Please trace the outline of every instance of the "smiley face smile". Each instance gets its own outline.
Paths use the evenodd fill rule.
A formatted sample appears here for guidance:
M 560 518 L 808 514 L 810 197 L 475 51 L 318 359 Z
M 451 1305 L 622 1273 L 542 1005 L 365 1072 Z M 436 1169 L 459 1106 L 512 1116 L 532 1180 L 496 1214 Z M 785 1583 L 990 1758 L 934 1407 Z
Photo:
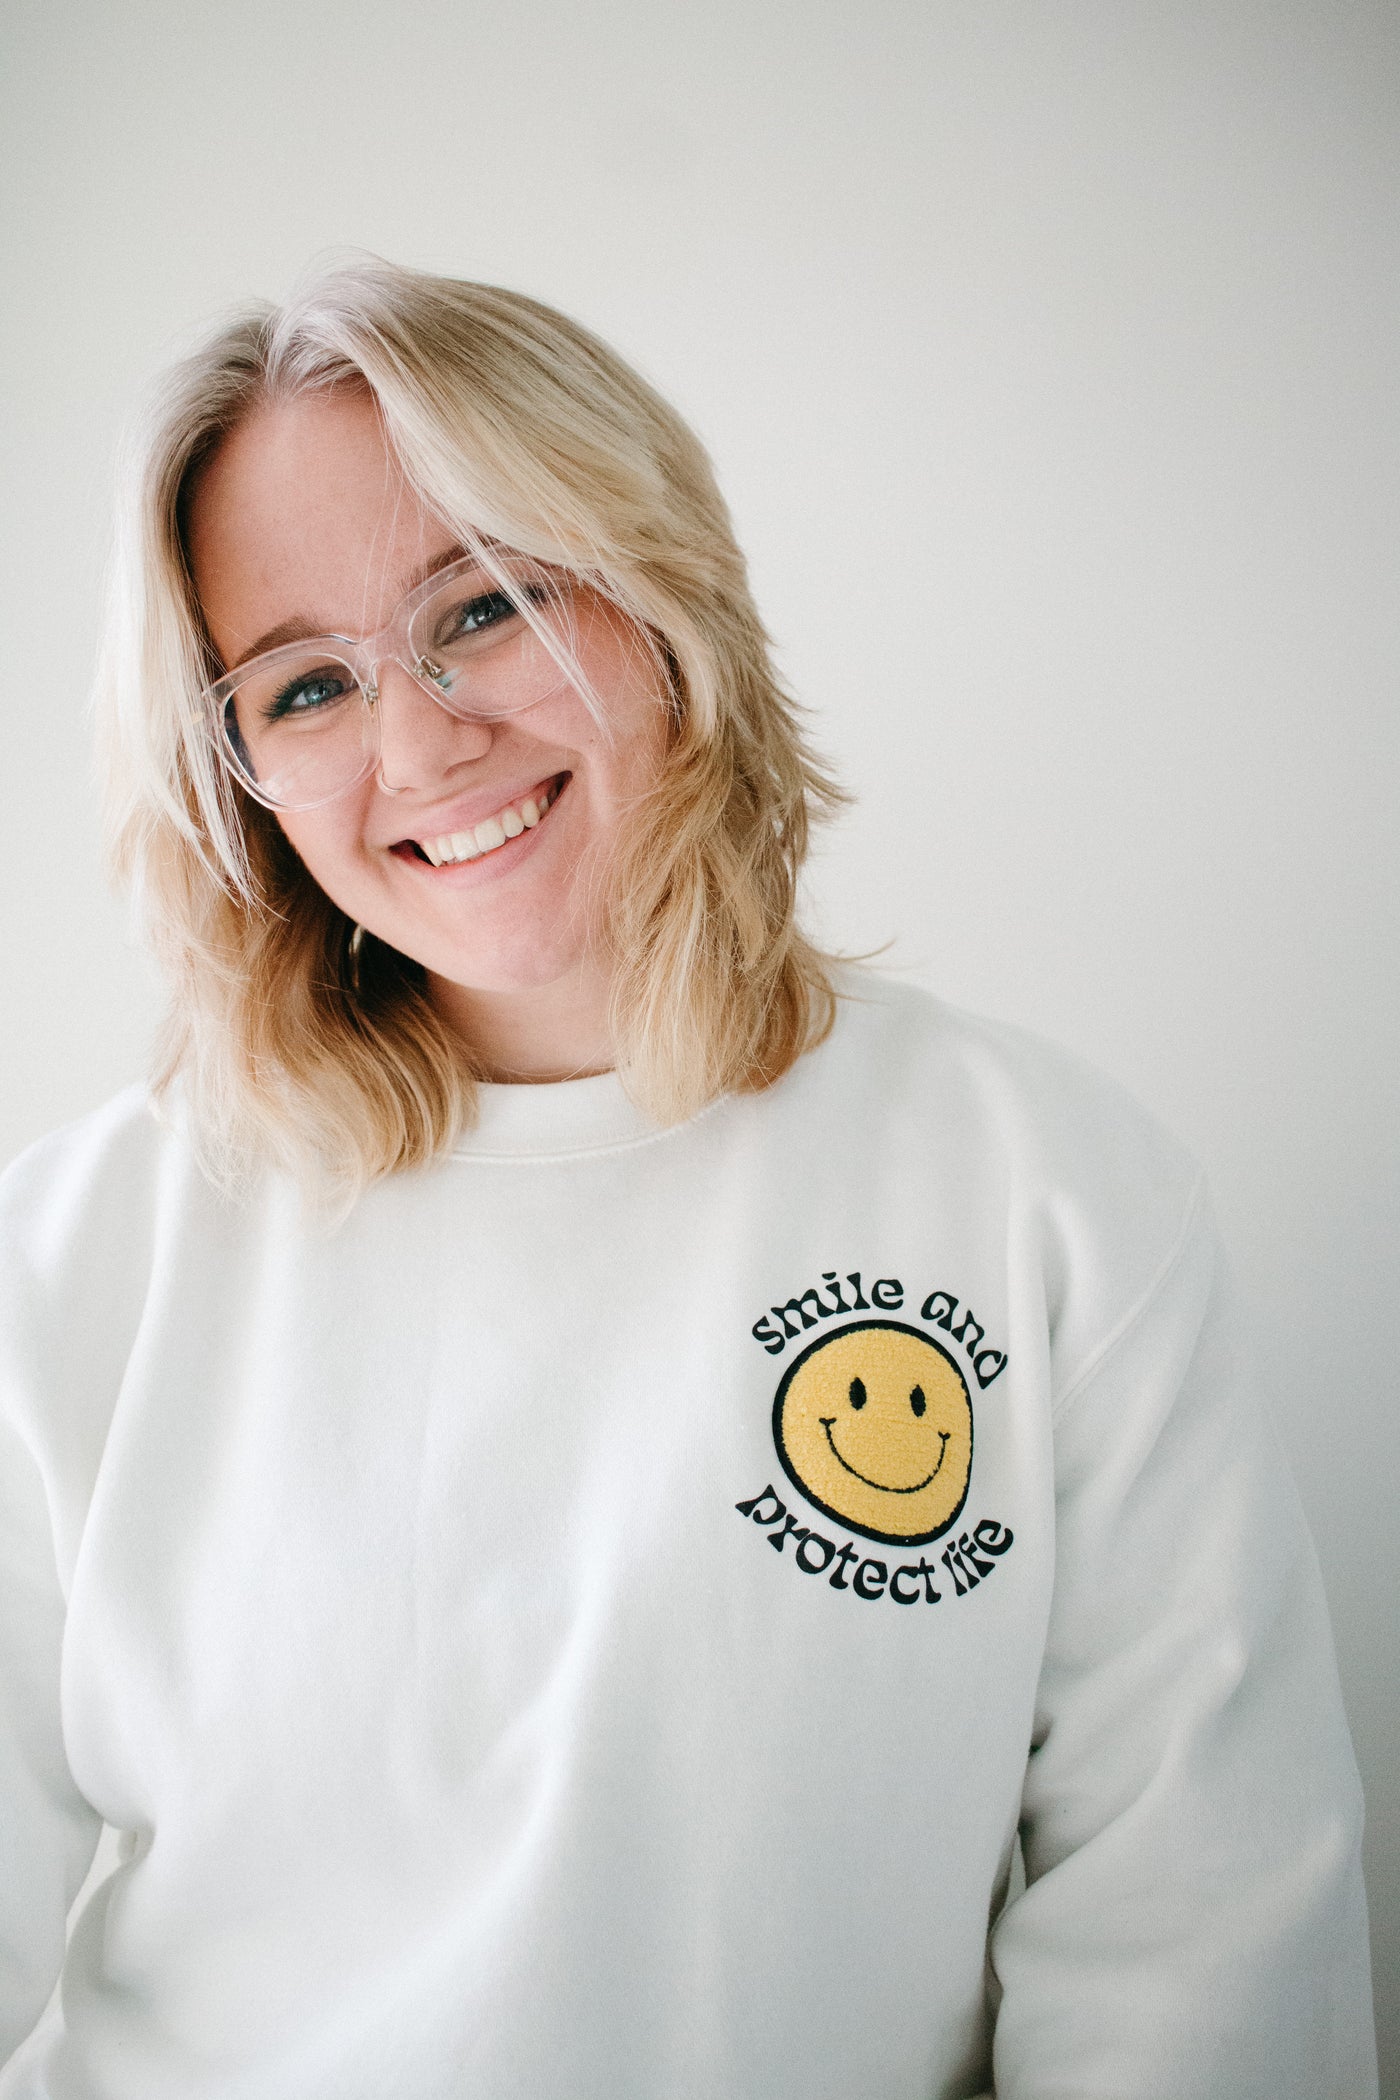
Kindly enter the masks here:
M 853 1466 L 842 1456 L 832 1433 L 836 1417 L 819 1417 L 820 1423 L 825 1432 L 828 1445 L 839 1463 L 858 1480 L 881 1492 L 895 1494 L 911 1494 L 919 1492 L 935 1479 L 942 1468 L 949 1441 L 949 1432 L 939 1430 L 940 1448 L 938 1460 L 932 1471 L 921 1480 L 909 1486 L 899 1487 L 873 1480 Z

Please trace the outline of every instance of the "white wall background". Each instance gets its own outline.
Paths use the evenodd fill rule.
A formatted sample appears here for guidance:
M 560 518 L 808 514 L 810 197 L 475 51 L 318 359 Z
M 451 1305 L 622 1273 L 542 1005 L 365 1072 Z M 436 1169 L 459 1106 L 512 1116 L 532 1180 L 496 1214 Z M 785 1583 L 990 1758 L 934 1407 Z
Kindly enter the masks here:
M 1384 2062 L 1400 2095 L 1400 1680 L 1397 1660 L 1400 1301 L 1397 671 L 1400 12 L 1382 0 L 815 0 L 708 0 L 703 8 L 629 0 L 141 1 L 7 0 L 0 99 L 5 419 L 0 816 L 6 981 L 0 1159 L 138 1073 L 158 996 L 101 884 L 83 720 L 115 431 L 138 386 L 194 322 L 251 291 L 279 294 L 311 253 L 341 243 L 534 291 L 599 327 L 680 402 L 715 451 L 785 667 L 859 800 L 814 872 L 814 907 L 833 938 L 863 948 L 893 937 L 895 963 L 952 998 L 1069 1041 L 1129 1084 L 1205 1157 L 1239 1261 L 1273 1398 L 1319 1541 L 1365 1781 Z

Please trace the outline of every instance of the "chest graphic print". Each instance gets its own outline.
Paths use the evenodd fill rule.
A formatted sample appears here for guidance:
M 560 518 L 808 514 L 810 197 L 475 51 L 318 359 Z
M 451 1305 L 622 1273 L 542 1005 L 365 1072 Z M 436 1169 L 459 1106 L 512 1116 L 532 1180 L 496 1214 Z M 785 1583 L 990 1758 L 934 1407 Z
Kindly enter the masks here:
M 879 1319 L 848 1327 L 811 1343 L 792 1361 L 777 1390 L 773 1421 L 775 1446 L 787 1475 L 819 1509 L 864 1536 L 906 1545 L 937 1539 L 953 1523 L 965 1502 L 972 1462 L 973 1421 L 971 1400 L 963 1373 L 947 1351 L 912 1327 Z
M 986 1330 L 951 1292 L 934 1290 L 903 1320 L 883 1316 L 904 1309 L 904 1287 L 897 1278 L 880 1278 L 865 1297 L 858 1271 L 845 1278 L 850 1300 L 833 1272 L 824 1272 L 825 1296 L 815 1288 L 772 1308 L 752 1329 L 754 1338 L 773 1356 L 801 1342 L 780 1376 L 771 1410 L 775 1456 L 804 1503 L 848 1532 L 901 1550 L 926 1546 L 954 1530 L 967 1502 L 974 1470 L 974 1386 L 981 1396 L 1007 1366 L 1005 1352 L 985 1346 Z M 939 1556 L 893 1566 L 821 1532 L 787 1504 L 771 1484 L 735 1508 L 766 1532 L 769 1545 L 781 1555 L 791 1541 L 793 1566 L 869 1601 L 885 1595 L 902 1604 L 940 1602 L 950 1580 L 956 1597 L 970 1594 L 1014 1541 L 1007 1526 L 985 1517 L 947 1542 Z

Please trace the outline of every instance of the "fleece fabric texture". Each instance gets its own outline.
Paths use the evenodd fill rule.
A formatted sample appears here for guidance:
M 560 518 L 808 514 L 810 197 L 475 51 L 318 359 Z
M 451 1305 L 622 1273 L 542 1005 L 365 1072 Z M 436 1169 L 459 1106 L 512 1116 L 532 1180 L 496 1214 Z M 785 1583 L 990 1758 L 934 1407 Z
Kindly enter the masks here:
M 1356 1787 L 1318 1575 L 1295 1497 L 1255 1403 L 1196 1168 L 1127 1098 L 1058 1051 L 861 977 L 828 1040 L 777 1086 L 657 1132 L 611 1078 L 485 1090 L 480 1125 L 438 1168 L 380 1184 L 332 1228 L 275 1177 L 237 1203 L 208 1186 L 179 1122 L 135 1092 L 25 1155 L 0 1193 L 0 2057 L 8 2100 L 969 2100 L 1365 2100 L 1375 2092 Z M 64 1931 L 104 1822 L 122 1832 L 121 1863 Z M 62 1971 L 62 2008 L 25 2044 Z

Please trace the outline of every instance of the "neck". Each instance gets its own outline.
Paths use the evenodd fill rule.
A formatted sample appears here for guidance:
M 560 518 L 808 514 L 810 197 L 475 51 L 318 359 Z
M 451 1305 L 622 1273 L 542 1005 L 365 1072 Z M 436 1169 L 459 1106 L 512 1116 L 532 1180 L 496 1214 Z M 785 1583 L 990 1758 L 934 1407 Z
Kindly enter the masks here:
M 608 1023 L 609 985 L 606 976 L 583 965 L 560 982 L 506 992 L 481 991 L 434 975 L 430 979 L 432 1002 L 441 1016 L 470 1048 L 484 1079 L 510 1083 L 546 1083 L 593 1075 L 614 1068 L 616 1060 Z

